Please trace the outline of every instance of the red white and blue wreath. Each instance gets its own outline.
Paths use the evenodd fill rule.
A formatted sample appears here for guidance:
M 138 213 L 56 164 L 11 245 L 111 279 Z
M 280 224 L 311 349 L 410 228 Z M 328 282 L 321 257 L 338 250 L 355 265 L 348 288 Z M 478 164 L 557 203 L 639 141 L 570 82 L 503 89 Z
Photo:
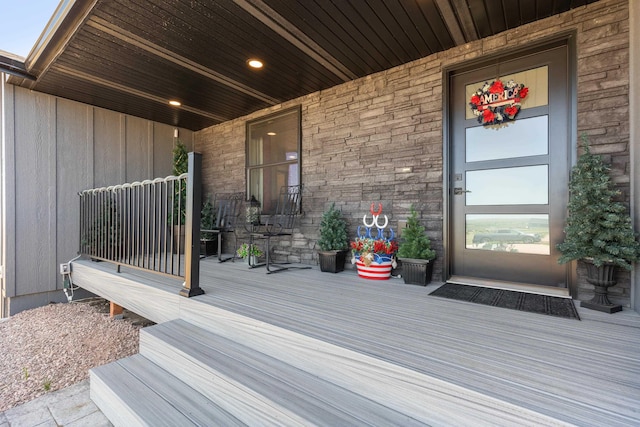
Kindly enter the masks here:
M 500 124 L 505 122 L 514 120 L 521 108 L 521 102 L 528 94 L 528 88 L 523 84 L 519 84 L 511 80 L 505 83 L 498 79 L 490 83 L 486 82 L 482 87 L 475 91 L 470 100 L 469 104 L 474 114 L 478 118 L 478 122 L 486 126 Z

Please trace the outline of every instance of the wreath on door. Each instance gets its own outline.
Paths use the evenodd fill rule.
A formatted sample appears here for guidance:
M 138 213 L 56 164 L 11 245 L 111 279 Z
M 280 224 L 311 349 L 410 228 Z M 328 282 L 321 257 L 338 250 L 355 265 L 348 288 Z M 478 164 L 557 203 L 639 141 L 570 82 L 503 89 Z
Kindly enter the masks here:
M 477 118 L 478 122 L 484 126 L 495 125 L 514 120 L 521 108 L 521 102 L 528 96 L 528 89 L 524 84 L 516 83 L 512 80 L 503 83 L 499 78 L 491 83 L 485 82 L 483 86 L 477 89 L 471 97 L 469 103 L 472 111 Z

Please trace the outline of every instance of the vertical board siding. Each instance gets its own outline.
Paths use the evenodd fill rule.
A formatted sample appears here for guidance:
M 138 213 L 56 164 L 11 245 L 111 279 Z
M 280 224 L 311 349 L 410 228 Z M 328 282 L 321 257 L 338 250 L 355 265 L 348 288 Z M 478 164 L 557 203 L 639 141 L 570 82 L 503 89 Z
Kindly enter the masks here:
M 121 125 L 120 114 L 108 110 L 95 109 L 94 114 L 93 144 L 94 148 L 94 175 L 93 182 L 85 188 L 95 188 L 113 185 L 124 182 L 124 168 L 123 159 L 121 155 L 121 146 L 124 143 L 121 137 Z
M 3 100 L 2 104 L 4 121 L 4 137 L 2 141 L 2 195 L 2 226 L 1 230 L 2 240 L 2 254 L 3 274 L 2 283 L 4 294 L 8 297 L 16 296 L 15 268 L 8 268 L 15 266 L 15 247 L 16 239 L 14 226 L 16 213 L 15 206 L 16 195 L 15 190 L 15 137 L 15 87 L 5 83 L 3 74 L 1 83 Z M 8 316 L 8 307 L 3 300 L 2 304 L 2 316 Z
M 4 250 L 5 292 L 7 297 L 25 297 L 30 301 L 14 305 L 21 309 L 39 306 L 48 301 L 45 293 L 62 289 L 57 265 L 77 256 L 79 238 L 78 223 L 78 192 L 85 189 L 120 184 L 130 180 L 142 180 L 171 175 L 173 127 L 163 125 L 78 103 L 7 85 L 4 92 L 6 128 L 6 138 L 3 161 L 5 190 L 1 194 L 6 208 L 2 233 Z M 180 129 L 181 137 L 191 145 L 192 132 Z M 9 301 L 9 310 L 2 315 L 13 315 Z
M 167 153 L 172 153 L 173 145 L 173 139 L 174 127 L 158 123 L 153 123 L 153 142 L 152 146 L 153 154 L 153 177 L 164 177 L 171 173 L 172 169 L 172 155 L 168 157 Z
M 50 129 L 55 128 L 55 98 L 36 93 L 27 93 L 21 90 L 16 92 L 15 107 L 16 111 L 15 122 L 16 212 L 15 227 L 22 232 L 16 233 L 16 282 L 20 285 L 16 294 L 33 293 L 55 289 L 55 283 L 44 278 L 51 276 L 55 262 L 55 182 L 50 182 L 56 167 L 55 154 L 55 142 Z
M 89 163 L 90 141 L 88 141 L 89 129 L 92 124 L 90 120 L 92 107 L 60 99 L 57 102 L 56 129 L 56 155 L 57 169 L 56 192 L 56 222 L 57 228 L 55 246 L 56 250 L 51 253 L 57 257 L 52 274 L 57 274 L 56 265 L 69 260 L 69 254 L 73 254 L 78 250 L 79 232 L 79 209 L 69 209 L 69 207 L 78 206 L 78 192 L 92 185 L 92 167 Z M 57 290 L 61 288 L 61 279 L 55 282 Z
M 148 123 L 146 120 L 133 117 L 126 117 L 126 182 L 142 181 L 153 177 L 149 166 L 149 158 L 151 151 L 151 141 L 149 141 Z

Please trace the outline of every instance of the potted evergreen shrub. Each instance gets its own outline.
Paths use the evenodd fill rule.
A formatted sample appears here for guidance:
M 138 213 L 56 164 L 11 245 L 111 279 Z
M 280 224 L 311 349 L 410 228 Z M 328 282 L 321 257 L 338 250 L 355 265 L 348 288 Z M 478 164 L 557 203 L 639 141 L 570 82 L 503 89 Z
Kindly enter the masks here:
M 173 227 L 173 232 L 174 252 L 184 253 L 185 237 L 186 207 L 186 186 L 182 186 L 179 190 L 176 186 L 173 198 L 173 207 L 170 222 Z M 173 163 L 172 174 L 176 177 L 188 172 L 188 154 L 186 146 L 182 143 L 180 139 L 176 139 L 176 143 L 173 152 Z
M 403 229 L 397 254 L 402 266 L 402 274 L 405 284 L 415 284 L 425 286 L 431 282 L 433 271 L 433 261 L 436 257 L 436 252 L 432 249 L 430 240 L 426 234 L 425 229 L 419 222 L 415 208 L 411 205 L 410 215 L 407 221 L 407 226 Z
M 208 196 L 201 209 L 201 230 L 211 230 L 215 228 L 216 222 L 216 214 L 213 205 Z M 200 244 L 200 252 L 202 256 L 210 256 L 216 254 L 217 248 L 217 242 L 218 234 L 210 232 L 201 231 Z
M 348 242 L 347 225 L 345 221 L 342 217 L 341 211 L 336 208 L 333 202 L 329 209 L 323 213 L 319 229 L 320 233 L 320 237 L 317 243 L 320 249 L 318 252 L 320 267 L 321 271 L 335 273 L 343 271 L 348 249 Z
M 640 258 L 640 244 L 632 227 L 631 219 L 624 204 L 614 199 L 621 193 L 614 188 L 609 175 L 610 167 L 602 161 L 601 157 L 590 152 L 587 137 L 582 137 L 584 152 L 572 170 L 569 188 L 570 194 L 566 224 L 564 229 L 565 240 L 556 247 L 563 254 L 557 262 L 566 263 L 575 259 L 583 262 L 587 270 L 587 281 L 593 285 L 595 294 L 591 301 L 581 301 L 581 306 L 600 311 L 611 313 L 623 310 L 621 305 L 612 304 L 608 298 L 608 288 L 616 285 L 616 266 L 631 270 L 635 261 Z

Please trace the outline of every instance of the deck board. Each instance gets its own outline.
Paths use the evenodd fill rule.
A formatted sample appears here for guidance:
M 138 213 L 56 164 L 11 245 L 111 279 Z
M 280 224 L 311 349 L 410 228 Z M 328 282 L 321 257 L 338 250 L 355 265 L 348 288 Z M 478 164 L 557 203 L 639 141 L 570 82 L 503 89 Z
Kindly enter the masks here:
M 109 418 L 122 425 L 187 426 L 221 425 L 228 426 L 242 426 L 246 425 L 176 378 L 152 363 L 137 353 L 132 356 L 92 370 L 91 377 L 92 398 L 103 396 L 105 387 L 110 387 L 112 391 L 110 402 L 100 402 L 100 407 L 108 411 Z
M 582 321 L 511 310 L 428 296 L 438 284 L 423 287 L 403 284 L 400 280 L 369 281 L 348 270 L 338 274 L 321 273 L 317 270 L 294 270 L 266 276 L 263 269 L 249 269 L 240 262 L 219 264 L 212 259 L 201 262 L 201 284 L 206 294 L 195 298 L 178 300 L 181 318 L 193 319 L 207 306 L 225 312 L 247 317 L 389 363 L 553 418 L 559 421 L 581 425 L 640 425 L 640 315 L 628 312 L 604 316 L 579 309 Z M 201 316 L 200 322 L 219 322 L 222 315 Z

